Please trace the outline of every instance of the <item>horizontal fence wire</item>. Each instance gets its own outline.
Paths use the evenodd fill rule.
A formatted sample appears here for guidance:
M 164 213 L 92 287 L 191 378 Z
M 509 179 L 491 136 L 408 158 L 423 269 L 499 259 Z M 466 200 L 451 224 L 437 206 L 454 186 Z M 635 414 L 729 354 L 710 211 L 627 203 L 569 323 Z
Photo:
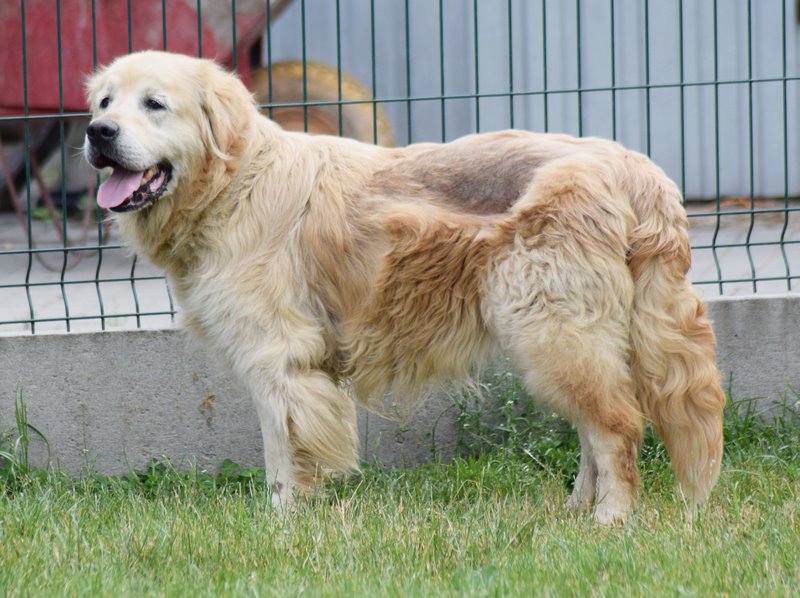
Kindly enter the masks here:
M 77 83 L 113 56 L 152 47 L 220 60 L 249 84 L 263 113 L 290 128 L 355 137 L 370 144 L 399 145 L 423 141 L 448 141 L 465 134 L 511 128 L 607 137 L 653 157 L 684 190 L 694 259 L 690 279 L 705 296 L 796 292 L 800 284 L 800 183 L 793 167 L 800 158 L 800 81 L 798 16 L 792 0 L 704 0 L 661 3 L 648 0 L 472 0 L 266 0 L 262 3 L 198 0 L 179 6 L 162 0 L 115 3 L 55 1 L 55 25 L 52 0 L 20 0 L 0 27 L 4 40 L 0 62 L 9 74 L 0 100 L 0 335 L 172 327 L 178 310 L 162 273 L 124 247 L 112 220 L 94 202 L 100 178 L 83 163 L 80 153 L 89 112 L 73 99 Z M 161 29 L 153 40 L 145 35 L 155 22 Z M 43 63 L 49 70 L 45 89 L 40 74 Z M 86 23 L 79 37 L 73 33 L 77 23 Z

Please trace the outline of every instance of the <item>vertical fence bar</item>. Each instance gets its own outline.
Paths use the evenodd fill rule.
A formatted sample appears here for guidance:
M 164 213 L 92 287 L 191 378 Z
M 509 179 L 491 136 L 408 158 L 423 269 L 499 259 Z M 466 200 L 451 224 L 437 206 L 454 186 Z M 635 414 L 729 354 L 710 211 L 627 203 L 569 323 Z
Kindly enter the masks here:
M 372 106 L 373 128 L 373 144 L 378 145 L 378 137 L 377 91 L 376 74 L 376 52 L 375 29 L 375 0 L 371 0 L 370 5 L 370 28 L 371 34 L 370 38 L 371 46 L 371 69 L 372 91 Z
M 407 136 L 407 143 L 413 143 L 412 127 L 411 70 L 411 54 L 410 31 L 410 15 L 409 0 L 405 0 L 405 45 L 406 89 L 406 98 Z
M 478 0 L 473 0 L 473 30 L 474 52 L 475 105 L 475 132 L 480 133 L 480 80 L 479 57 L 479 34 L 478 11 Z
M 651 142 L 651 86 L 650 63 L 650 55 L 649 0 L 645 0 L 644 5 L 644 22 L 645 44 L 645 90 L 646 124 L 646 153 L 649 157 L 652 153 Z
M 21 42 L 23 86 L 23 114 L 25 118 L 23 123 L 26 193 L 26 202 L 27 214 L 26 218 L 28 254 L 28 261 L 25 280 L 25 288 L 29 311 L 31 333 L 35 335 L 36 329 L 35 313 L 31 291 L 31 274 L 33 266 L 33 238 L 31 208 L 31 194 L 30 190 L 31 176 L 30 151 L 31 151 L 29 115 L 28 94 L 26 26 L 25 0 L 20 0 L 21 8 Z
M 136 315 L 137 328 L 141 328 L 141 321 L 138 295 L 134 284 L 135 272 L 138 263 L 137 256 L 133 256 L 131 268 L 131 282 L 135 307 Z M 169 285 L 164 278 L 164 287 L 166 291 L 169 305 L 170 320 L 174 323 L 176 310 L 174 300 Z M 166 52 L 167 49 L 167 25 L 166 0 L 162 0 L 163 47 Z M 199 52 L 202 36 L 202 29 L 198 38 Z M 236 60 L 236 48 L 234 44 L 233 52 L 234 60 L 234 65 Z M 200 9 L 198 9 L 198 25 L 201 26 L 200 15 Z M 235 29 L 235 15 L 234 13 L 233 25 Z M 234 8 L 236 0 L 232 0 Z
M 202 13 L 201 0 L 197 0 L 196 4 L 197 18 L 197 26 L 198 48 L 198 57 L 203 58 L 202 37 Z M 269 0 L 267 0 L 267 4 L 269 4 Z
M 162 36 L 163 50 L 167 52 L 167 21 L 166 0 L 162 0 Z
M 92 32 L 92 47 L 93 69 L 94 71 L 97 66 L 97 46 L 96 15 L 96 0 L 91 0 L 91 10 Z M 128 35 L 130 40 L 131 36 L 130 21 L 130 0 L 128 0 L 128 10 L 129 20 Z
M 714 101 L 714 146 L 715 168 L 715 230 L 712 239 L 712 253 L 717 274 L 718 293 L 723 294 L 722 274 L 717 251 L 717 241 L 719 234 L 721 221 L 720 174 L 719 103 L 718 29 L 718 19 L 717 0 L 713 0 L 713 79 Z
M 611 105 L 612 127 L 612 139 L 617 140 L 617 101 L 616 78 L 616 43 L 615 20 L 615 0 L 610 0 L 610 37 L 611 85 Z
M 748 112 L 748 137 L 749 159 L 749 197 L 750 205 L 749 224 L 745 244 L 746 252 L 751 272 L 752 292 L 757 292 L 756 270 L 751 249 L 751 240 L 755 222 L 755 182 L 754 163 L 755 159 L 754 146 L 753 90 L 752 41 L 752 0 L 747 0 L 747 72 Z
M 302 63 L 302 76 L 303 98 L 303 115 L 304 131 L 308 133 L 308 89 L 307 66 L 306 19 L 306 0 L 301 0 L 300 6 L 301 18 L 301 41 Z
M 136 287 L 136 270 L 138 262 L 138 256 L 134 254 L 131 263 L 129 278 L 134 306 L 136 324 L 136 328 L 141 328 L 141 313 L 140 304 Z M 163 49 L 167 51 L 167 23 L 166 0 L 162 0 L 162 37 Z M 132 19 L 132 15 L 129 11 L 128 16 L 128 24 L 131 28 Z
M 780 247 L 786 271 L 787 283 L 787 289 L 792 291 L 792 283 L 791 270 L 786 251 L 786 233 L 789 222 L 789 168 L 788 157 L 789 153 L 788 140 L 788 125 L 787 78 L 787 1 L 783 5 L 781 26 L 782 34 L 781 38 L 782 48 L 782 98 L 783 120 L 783 156 L 784 162 L 783 166 L 784 174 L 783 186 L 784 200 L 784 222 L 780 237 Z
M 238 73 L 238 48 L 237 35 L 236 12 L 236 0 L 231 0 L 231 17 L 232 27 L 231 25 L 232 33 L 232 57 L 233 71 Z
M 581 0 L 576 0 L 576 44 L 577 76 L 577 104 L 578 126 L 578 136 L 583 136 L 583 131 L 582 89 L 582 75 L 581 52 Z
M 165 287 L 167 295 L 169 306 L 169 311 L 170 319 L 173 324 L 175 320 L 176 310 L 174 300 L 169 285 L 165 282 Z
M 680 125 L 680 146 L 681 168 L 681 189 L 684 205 L 686 204 L 686 138 L 685 115 L 685 67 L 684 44 L 684 0 L 680 0 L 678 5 L 679 25 L 679 72 L 680 94 L 679 103 Z
M 56 0 L 57 57 L 59 110 L 59 137 L 61 186 L 60 184 L 62 237 L 64 248 L 62 264 L 60 275 L 60 287 L 64 306 L 65 324 L 67 332 L 71 331 L 70 311 L 65 282 L 65 274 L 67 269 L 69 257 L 69 243 L 67 217 L 66 179 L 65 140 L 64 123 L 63 76 L 61 25 L 61 0 Z
M 267 54 L 267 67 L 268 89 L 268 115 L 271 119 L 273 115 L 273 110 L 272 106 L 273 100 L 273 90 L 272 67 L 273 60 L 272 57 L 272 36 L 271 31 L 272 23 L 271 0 L 265 0 L 266 6 L 266 32 Z
M 542 39 L 543 83 L 543 107 L 544 129 L 545 133 L 549 131 L 548 81 L 547 62 L 547 0 L 542 0 L 542 28 L 541 35 Z
M 336 0 L 335 10 L 336 30 L 336 40 L 337 84 L 337 93 L 338 103 L 337 107 L 338 117 L 338 132 L 339 136 L 343 136 L 343 106 L 342 83 L 342 57 L 341 34 L 341 23 L 340 0 Z
M 131 0 L 127 0 L 127 21 L 128 49 L 128 53 L 132 52 L 133 45 L 132 34 L 132 13 Z
M 137 328 L 141 328 L 141 312 L 139 299 L 135 283 L 135 273 L 138 257 L 135 253 L 131 262 L 130 280 L 132 295 L 134 302 L 136 325 Z
M 509 88 L 509 105 L 510 117 L 509 124 L 510 128 L 514 128 L 515 123 L 514 112 L 514 98 L 513 49 L 512 0 L 508 0 L 507 7 L 507 23 L 508 45 L 508 66 Z
M 444 17 L 443 0 L 439 0 L 438 6 L 439 10 L 439 31 L 440 53 L 439 51 L 440 69 L 441 119 L 441 141 L 446 142 L 446 111 L 445 88 L 445 57 L 444 34 Z
M 103 213 L 101 208 L 95 203 L 94 208 L 96 216 L 98 240 L 97 246 L 98 256 L 97 265 L 95 271 L 95 286 L 97 295 L 100 314 L 101 330 L 105 331 L 106 327 L 105 309 L 100 282 L 100 274 L 103 262 L 103 245 L 104 241 L 103 220 Z M 96 0 L 92 0 L 92 50 L 93 70 L 96 70 L 98 62 L 97 53 Z M 132 43 L 130 1 L 128 3 L 128 41 L 130 50 Z M 99 174 L 96 174 L 96 188 L 99 188 Z

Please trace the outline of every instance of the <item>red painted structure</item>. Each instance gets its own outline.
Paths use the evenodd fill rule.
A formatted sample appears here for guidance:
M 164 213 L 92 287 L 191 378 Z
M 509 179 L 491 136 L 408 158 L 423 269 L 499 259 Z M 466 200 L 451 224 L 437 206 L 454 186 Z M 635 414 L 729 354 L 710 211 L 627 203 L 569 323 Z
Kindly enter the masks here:
M 235 56 L 240 77 L 248 84 L 250 73 L 249 51 L 263 34 L 266 26 L 266 3 L 243 0 L 236 3 L 236 40 L 234 44 L 230 0 L 201 0 L 200 37 L 198 33 L 198 0 L 60 0 L 60 18 L 56 0 L 0 0 L 0 113 L 13 116 L 34 113 L 82 112 L 86 110 L 83 85 L 85 78 L 94 70 L 96 49 L 96 65 L 107 64 L 116 56 L 143 49 L 162 49 L 215 59 L 229 67 L 233 66 Z M 25 60 L 23 60 L 23 4 L 24 17 Z M 24 77 L 27 76 L 27 99 L 25 95 Z M 59 47 L 62 65 L 59 70 Z M 61 86 L 63 103 L 58 95 Z

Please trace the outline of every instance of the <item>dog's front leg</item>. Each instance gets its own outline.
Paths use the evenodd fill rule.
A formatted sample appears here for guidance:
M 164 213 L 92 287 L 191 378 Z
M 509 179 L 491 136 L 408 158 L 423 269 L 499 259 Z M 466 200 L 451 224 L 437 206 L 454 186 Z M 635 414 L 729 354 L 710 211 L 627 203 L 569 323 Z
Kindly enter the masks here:
M 294 501 L 297 484 L 295 468 L 293 461 L 288 425 L 288 411 L 285 399 L 273 388 L 262 386 L 253 392 L 253 399 L 259 417 L 264 449 L 265 462 L 267 481 L 272 486 L 272 505 L 277 509 L 284 509 L 291 506 Z
M 292 505 L 296 493 L 310 490 L 324 471 L 350 472 L 357 468 L 357 443 L 355 405 L 350 397 L 323 371 L 292 368 L 269 382 L 250 378 L 250 386 L 260 419 L 263 438 L 266 470 L 273 487 L 272 502 L 278 509 Z

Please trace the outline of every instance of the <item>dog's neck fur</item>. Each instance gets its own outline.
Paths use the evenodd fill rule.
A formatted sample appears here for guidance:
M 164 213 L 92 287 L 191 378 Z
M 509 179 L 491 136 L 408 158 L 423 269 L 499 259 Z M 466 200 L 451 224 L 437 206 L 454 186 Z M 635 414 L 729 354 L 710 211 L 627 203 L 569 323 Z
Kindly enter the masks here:
M 236 208 L 237 191 L 252 174 L 238 166 L 248 163 L 256 152 L 269 154 L 272 150 L 273 136 L 264 134 L 261 126 L 244 132 L 228 152 L 229 160 L 222 160 L 210 155 L 201 163 L 191 165 L 192 174 L 169 197 L 163 198 L 151 207 L 136 212 L 116 215 L 116 219 L 123 237 L 135 250 L 155 265 L 165 270 L 171 280 L 177 280 L 195 268 L 204 255 L 216 244 L 216 240 Z
M 380 240 L 361 197 L 368 181 L 364 177 L 363 165 L 385 149 L 356 143 L 346 150 L 333 149 L 327 144 L 316 144 L 313 137 L 286 132 L 266 118 L 256 118 L 252 127 L 243 132 L 236 147 L 228 148 L 229 161 L 213 157 L 191 168 L 197 175 L 184 181 L 171 196 L 164 198 L 148 209 L 116 217 L 123 237 L 137 252 L 166 272 L 172 288 L 180 301 L 188 278 L 205 269 L 224 267 L 226 256 L 233 252 L 278 259 L 274 254 L 290 244 L 302 245 L 304 261 L 291 267 L 302 269 L 302 278 L 308 281 L 307 295 L 310 303 L 328 306 L 317 315 L 328 322 L 331 331 L 347 316 L 345 307 L 362 301 L 370 283 L 363 273 L 373 270 L 378 264 L 367 265 L 368 256 L 376 256 L 373 245 Z M 227 247 L 224 242 L 230 229 L 236 229 L 237 247 Z M 351 276 L 328 280 L 326 272 L 350 272 Z M 342 179 L 352 181 L 347 188 L 341 186 Z M 319 197 L 326 197 L 326 205 L 319 205 Z

